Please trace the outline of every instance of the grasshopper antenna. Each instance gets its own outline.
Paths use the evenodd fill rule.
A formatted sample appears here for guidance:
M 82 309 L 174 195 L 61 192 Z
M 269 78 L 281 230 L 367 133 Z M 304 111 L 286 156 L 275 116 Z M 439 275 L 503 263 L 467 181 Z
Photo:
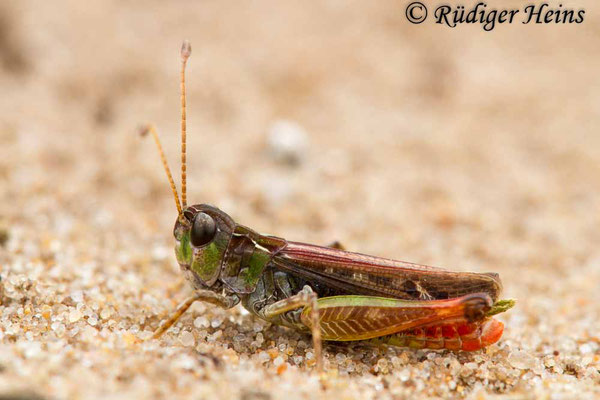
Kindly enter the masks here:
M 166 159 L 164 152 L 157 133 L 155 127 L 152 125 L 147 125 L 141 129 L 141 135 L 144 136 L 150 133 L 153 137 L 159 152 L 162 162 L 164 168 L 168 178 L 175 201 L 177 209 L 180 219 L 183 217 L 182 208 L 174 181 Z
M 185 72 L 187 61 L 191 53 L 191 46 L 188 40 L 184 40 L 181 49 L 181 71 L 180 75 L 181 93 L 181 186 L 182 193 L 181 200 L 184 209 L 187 205 L 186 176 L 186 95 L 185 76 Z

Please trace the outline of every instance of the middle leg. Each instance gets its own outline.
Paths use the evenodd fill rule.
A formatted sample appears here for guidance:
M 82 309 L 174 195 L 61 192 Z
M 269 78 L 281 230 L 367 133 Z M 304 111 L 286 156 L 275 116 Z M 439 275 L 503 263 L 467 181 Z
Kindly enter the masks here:
M 262 310 L 263 317 L 268 320 L 290 311 L 302 308 L 309 310 L 309 317 L 311 321 L 310 327 L 313 340 L 313 344 L 316 362 L 316 367 L 319 374 L 323 373 L 322 348 L 321 331 L 319 319 L 319 310 L 316 293 L 307 285 L 297 294 L 269 305 Z

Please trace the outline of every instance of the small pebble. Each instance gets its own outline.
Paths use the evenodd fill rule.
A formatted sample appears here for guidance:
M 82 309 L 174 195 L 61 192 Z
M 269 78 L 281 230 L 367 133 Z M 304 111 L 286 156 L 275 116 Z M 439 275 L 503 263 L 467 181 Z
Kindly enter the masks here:
M 82 315 L 80 311 L 75 308 L 69 312 L 69 318 L 68 318 L 70 323 L 74 323 L 81 319 Z
M 41 313 L 44 318 L 48 320 L 49 320 L 52 313 L 52 308 L 48 305 L 46 304 L 41 307 Z
M 195 327 L 200 329 L 203 328 L 207 328 L 211 325 L 210 324 L 207 318 L 203 316 L 201 316 L 196 318 L 195 318 L 193 323 Z
M 71 294 L 71 299 L 76 303 L 81 303 L 83 300 L 83 292 L 79 290 L 72 293 Z
M 258 358 L 259 362 L 264 363 L 270 361 L 271 359 L 270 355 L 266 352 L 265 351 L 261 351 L 258 355 Z
M 284 373 L 287 369 L 288 364 L 286 363 L 281 363 L 277 368 L 277 374 L 280 375 Z
M 211 319 L 210 325 L 212 328 L 216 328 L 220 327 L 223 322 L 223 318 L 219 317 L 212 320 Z
M 111 317 L 112 313 L 111 309 L 107 307 L 103 308 L 100 314 L 100 316 L 103 320 L 107 320 Z
M 179 340 L 182 345 L 188 347 L 194 346 L 195 344 L 195 338 L 192 332 L 188 331 L 182 331 L 179 336 Z
M 276 160 L 293 165 L 297 164 L 303 159 L 308 146 L 308 136 L 302 127 L 296 123 L 288 120 L 280 120 L 273 123 L 269 129 L 267 143 L 271 154 Z
M 521 350 L 516 350 L 511 353 L 508 358 L 508 361 L 512 366 L 521 370 L 531 369 L 536 366 L 536 359 L 531 354 Z
M 66 330 L 65 325 L 59 322 L 54 322 L 53 324 L 52 322 L 51 328 L 59 337 L 63 336 Z

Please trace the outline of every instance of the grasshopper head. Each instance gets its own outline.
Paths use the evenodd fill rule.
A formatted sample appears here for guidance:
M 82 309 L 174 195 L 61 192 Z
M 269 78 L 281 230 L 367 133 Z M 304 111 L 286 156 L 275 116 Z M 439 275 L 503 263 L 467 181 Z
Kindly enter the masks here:
M 191 272 L 200 283 L 206 287 L 212 287 L 217 280 L 221 271 L 222 262 L 235 225 L 234 221 L 222 211 L 210 205 L 201 204 L 187 207 L 183 210 L 182 217 L 178 217 L 174 229 L 174 235 L 177 242 L 175 249 L 176 256 L 182 270 Z

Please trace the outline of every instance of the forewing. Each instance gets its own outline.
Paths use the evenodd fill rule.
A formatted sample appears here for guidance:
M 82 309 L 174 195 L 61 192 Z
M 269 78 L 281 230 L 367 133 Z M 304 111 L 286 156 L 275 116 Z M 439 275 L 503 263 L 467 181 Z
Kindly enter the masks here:
M 297 275 L 310 282 L 312 281 L 335 288 L 348 294 L 357 294 L 405 299 L 415 299 L 426 300 L 455 298 L 474 293 L 486 293 L 495 301 L 500 294 L 501 284 L 497 274 L 491 273 L 480 273 L 454 272 L 439 268 L 382 258 L 325 247 L 293 242 L 288 242 L 287 246 L 275 254 L 272 262 L 276 267 L 293 275 Z

